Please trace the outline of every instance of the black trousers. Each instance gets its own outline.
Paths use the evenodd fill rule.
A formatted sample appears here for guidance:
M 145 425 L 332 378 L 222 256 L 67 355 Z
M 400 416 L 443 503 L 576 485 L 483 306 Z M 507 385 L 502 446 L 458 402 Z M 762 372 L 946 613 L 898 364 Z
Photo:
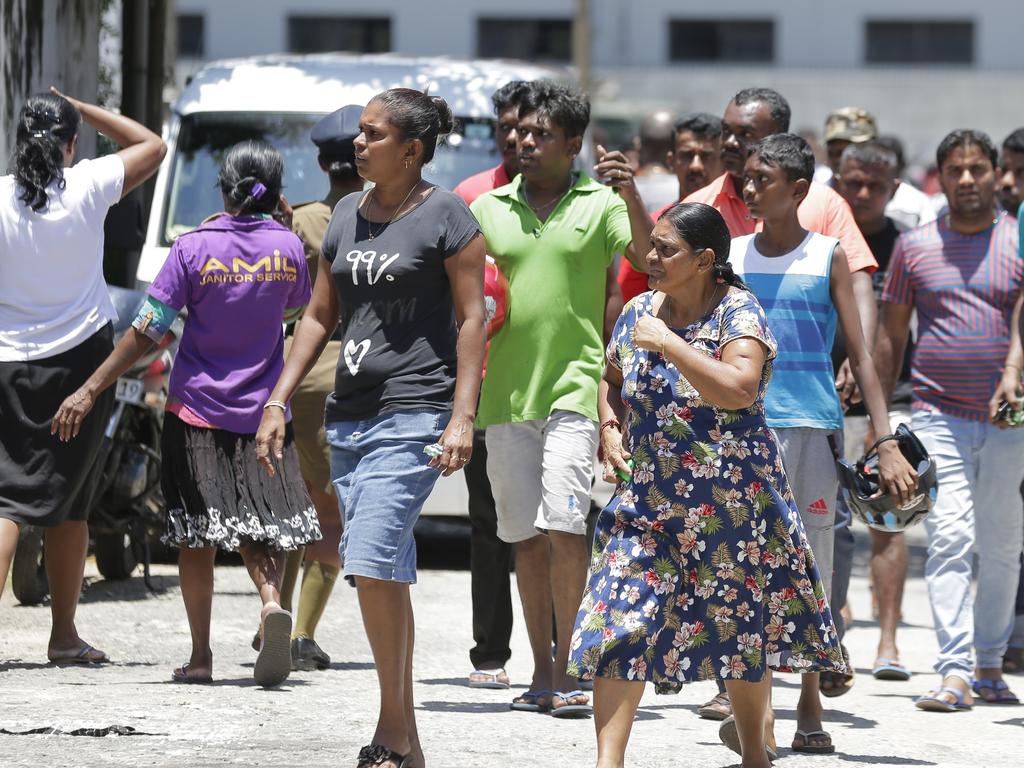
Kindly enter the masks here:
M 471 526 L 471 554 L 470 558 L 473 636 L 475 644 L 469 655 L 475 669 L 485 665 L 503 666 L 511 656 L 510 644 L 513 617 L 512 612 L 510 573 L 513 560 L 513 546 L 498 539 L 495 503 L 487 473 L 487 454 L 483 430 L 475 430 L 472 459 L 464 471 L 469 498 L 468 507 Z

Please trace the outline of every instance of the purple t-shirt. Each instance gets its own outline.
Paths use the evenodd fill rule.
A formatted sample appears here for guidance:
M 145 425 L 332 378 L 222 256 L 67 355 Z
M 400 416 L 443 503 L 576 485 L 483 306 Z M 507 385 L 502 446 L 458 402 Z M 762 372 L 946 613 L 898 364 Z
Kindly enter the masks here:
M 283 339 L 282 318 L 286 311 L 304 306 L 310 298 L 310 285 L 302 243 L 290 230 L 270 219 L 224 215 L 177 238 L 164 265 L 148 291 L 151 296 L 175 309 L 187 308 L 188 316 L 170 376 L 169 395 L 217 428 L 249 435 L 257 430 L 265 404 L 283 368 Z

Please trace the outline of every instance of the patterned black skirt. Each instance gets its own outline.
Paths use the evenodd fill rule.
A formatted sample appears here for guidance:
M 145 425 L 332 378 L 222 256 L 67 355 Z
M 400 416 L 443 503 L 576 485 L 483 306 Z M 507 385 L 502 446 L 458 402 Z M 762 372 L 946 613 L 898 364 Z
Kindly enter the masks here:
M 292 550 L 322 538 L 317 515 L 301 476 L 290 423 L 287 428 L 282 461 L 278 463 L 276 475 L 271 478 L 256 460 L 254 435 L 191 426 L 169 412 L 165 414 L 162 442 L 162 487 L 167 507 L 167 530 L 162 540 L 166 543 L 184 548 L 216 547 L 233 552 L 243 545 L 253 543 L 264 544 L 275 550 Z

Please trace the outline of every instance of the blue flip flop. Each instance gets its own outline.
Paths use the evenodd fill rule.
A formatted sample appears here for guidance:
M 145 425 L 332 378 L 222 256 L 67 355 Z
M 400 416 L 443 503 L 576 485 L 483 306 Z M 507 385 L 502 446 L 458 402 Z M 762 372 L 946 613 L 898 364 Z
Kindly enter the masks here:
M 944 686 L 920 697 L 915 701 L 915 705 L 921 710 L 935 712 L 950 712 L 971 710 L 973 706 L 964 702 L 966 694 L 956 688 L 949 686 Z M 956 700 L 952 703 L 938 697 L 943 693 L 949 693 Z
M 547 698 L 550 702 L 551 692 L 548 688 L 538 690 L 529 690 L 516 697 L 510 705 L 510 709 L 514 711 L 530 712 L 535 713 L 547 713 L 550 709 L 550 703 L 546 705 L 540 704 L 537 701 L 542 698 Z
M 972 685 L 972 691 L 987 704 L 1004 705 L 1020 705 L 1020 700 L 1010 689 L 1004 680 L 977 679 Z M 987 700 L 981 692 L 986 689 L 992 690 L 995 694 L 995 698 Z
M 593 707 L 589 702 L 586 704 L 564 704 L 558 708 L 554 704 L 554 698 L 557 697 L 566 702 L 574 697 L 585 696 L 583 690 L 576 690 L 567 692 L 555 691 L 552 696 L 552 705 L 550 711 L 550 716 L 558 718 L 583 718 L 590 717 L 593 711 Z
M 892 659 L 883 658 L 879 657 L 876 661 L 876 665 L 872 670 L 873 677 L 878 680 L 895 681 L 908 681 L 912 676 L 910 670 Z

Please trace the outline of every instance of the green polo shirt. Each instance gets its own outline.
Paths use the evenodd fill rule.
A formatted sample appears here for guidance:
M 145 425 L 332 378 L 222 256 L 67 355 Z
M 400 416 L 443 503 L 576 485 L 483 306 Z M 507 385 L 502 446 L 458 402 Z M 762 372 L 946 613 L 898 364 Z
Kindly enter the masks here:
M 545 222 L 541 222 L 523 199 L 519 175 L 512 182 L 476 199 L 470 208 L 478 220 L 490 253 L 509 282 L 508 306 L 505 323 L 491 341 L 476 425 L 481 428 L 496 424 L 544 419 L 557 410 L 571 411 L 597 421 L 597 386 L 603 370 L 603 328 L 607 269 L 616 253 L 624 252 L 632 238 L 626 205 L 616 193 L 582 173 Z

